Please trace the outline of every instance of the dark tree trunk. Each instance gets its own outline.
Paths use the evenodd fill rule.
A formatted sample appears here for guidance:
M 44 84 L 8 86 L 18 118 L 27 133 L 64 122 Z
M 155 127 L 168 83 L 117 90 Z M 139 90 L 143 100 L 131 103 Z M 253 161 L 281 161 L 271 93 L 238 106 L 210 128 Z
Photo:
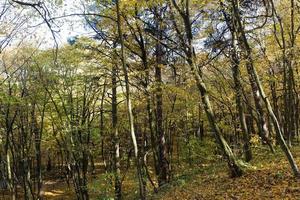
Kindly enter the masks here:
M 243 133 L 244 147 L 245 159 L 248 163 L 252 158 L 252 154 L 250 144 L 250 139 L 246 121 L 244 109 L 244 105 L 242 97 L 243 97 L 242 92 L 242 86 L 240 78 L 239 64 L 239 60 L 236 51 L 234 32 L 232 28 L 232 42 L 231 57 L 233 77 L 235 86 L 236 100 L 236 104 L 238 112 L 240 124 Z
M 165 133 L 163 126 L 163 105 L 162 86 L 163 82 L 162 81 L 162 68 L 164 64 L 164 51 L 162 45 L 157 41 L 155 52 L 156 59 L 155 68 L 156 98 L 156 134 L 158 146 L 158 156 L 157 154 L 158 162 L 158 182 L 160 186 L 161 186 L 168 182 L 169 174 L 169 170 L 167 158 L 167 151 Z M 162 22 L 161 10 L 156 6 L 155 11 L 156 31 L 158 40 L 162 40 L 162 33 L 163 31 L 161 26 Z

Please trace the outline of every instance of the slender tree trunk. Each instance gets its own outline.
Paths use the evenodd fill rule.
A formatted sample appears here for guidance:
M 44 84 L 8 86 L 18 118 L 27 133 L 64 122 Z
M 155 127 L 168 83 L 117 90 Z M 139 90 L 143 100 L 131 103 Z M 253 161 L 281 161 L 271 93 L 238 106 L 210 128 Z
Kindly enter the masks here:
M 232 6 L 235 19 L 237 23 L 238 31 L 237 29 L 238 33 L 236 33 L 240 36 L 238 37 L 239 41 L 242 46 L 242 50 L 244 51 L 246 63 L 249 75 L 253 78 L 252 81 L 257 83 L 256 84 L 258 88 L 258 90 L 257 96 L 258 96 L 263 100 L 273 122 L 276 133 L 279 140 L 280 145 L 286 156 L 289 162 L 293 172 L 296 177 L 300 176 L 300 173 L 297 165 L 292 154 L 285 141 L 283 137 L 279 123 L 276 116 L 273 111 L 273 109 L 268 99 L 265 94 L 261 83 L 258 75 L 254 66 L 252 56 L 251 49 L 248 43 L 242 23 L 240 18 L 240 14 L 239 10 L 237 6 L 238 4 L 237 0 L 232 0 Z
M 158 169 L 159 167 L 158 180 L 159 186 L 161 186 L 168 182 L 169 176 L 169 168 L 167 158 L 167 151 L 165 133 L 163 126 L 163 108 L 162 83 L 163 85 L 162 78 L 162 68 L 164 64 L 164 53 L 163 48 L 160 42 L 156 42 L 156 61 L 155 68 L 156 96 L 156 131 L 158 146 Z M 162 40 L 162 28 L 161 24 L 162 24 L 161 20 L 162 20 L 159 8 L 155 7 L 155 16 L 156 26 L 157 38 L 159 38 L 159 40 Z
M 248 163 L 252 158 L 252 154 L 250 144 L 250 139 L 246 121 L 242 96 L 242 86 L 240 78 L 239 64 L 239 60 L 237 56 L 235 42 L 234 31 L 232 34 L 232 39 L 231 44 L 232 42 L 231 55 L 232 68 L 234 83 L 235 83 L 236 103 L 237 108 L 239 115 L 240 126 L 241 126 L 243 133 L 244 147 L 245 159 Z
M 43 179 L 42 181 L 42 169 L 41 150 L 41 143 L 44 125 L 44 118 L 47 100 L 47 93 L 45 93 L 44 98 L 44 103 L 43 101 L 42 109 L 40 114 L 41 118 L 40 126 L 38 126 L 38 123 L 35 115 L 34 108 L 33 109 L 32 118 L 33 122 L 33 126 L 35 138 L 35 142 L 36 158 L 36 168 L 37 186 L 37 200 L 41 200 L 43 198 L 41 192 Z
M 124 44 L 122 31 L 121 24 L 121 18 L 119 4 L 119 0 L 116 0 L 117 20 L 118 33 L 121 46 L 121 53 L 120 53 L 123 71 L 125 79 L 125 86 L 126 92 L 125 90 L 126 96 L 126 101 L 128 112 L 130 128 L 131 136 L 134 148 L 134 152 L 137 170 L 138 179 L 139 185 L 140 198 L 143 200 L 146 199 L 146 193 L 145 188 L 143 184 L 144 183 L 143 178 L 143 169 L 142 162 L 143 164 L 142 158 L 139 157 L 138 147 L 137 142 L 134 126 L 134 120 L 133 116 L 131 100 L 130 91 L 129 79 L 128 75 L 128 71 L 125 58 L 124 49 Z
M 107 168 L 107 164 L 105 154 L 105 150 L 104 143 L 105 139 L 104 130 L 104 104 L 106 89 L 106 80 L 105 80 L 103 89 L 101 97 L 100 110 L 100 129 L 101 145 L 101 155 L 102 159 L 105 169 L 106 173 L 108 169 Z
M 246 65 L 249 76 L 250 83 L 254 100 L 254 102 L 258 118 L 257 117 L 258 124 L 257 122 L 258 127 L 258 131 L 259 135 L 262 139 L 263 143 L 267 144 L 272 152 L 274 153 L 274 149 L 271 141 L 269 138 L 269 132 L 267 124 L 266 117 L 263 107 L 263 101 L 259 93 L 259 89 L 256 80 L 255 82 L 255 78 L 251 72 L 252 71 L 251 66 L 247 65 Z M 226 23 L 229 28 L 230 26 L 232 30 L 231 32 L 233 38 L 235 33 L 236 31 L 237 33 L 237 39 L 240 40 L 240 35 L 237 29 L 238 27 L 237 22 L 234 17 L 228 17 L 226 11 L 225 13 L 223 3 L 221 0 L 221 6 L 223 10 L 223 14 L 225 18 Z M 235 3 L 233 4 L 237 3 L 239 2 L 233 2 Z
M 186 60 L 193 74 L 196 81 L 197 86 L 199 90 L 204 108 L 210 125 L 215 135 L 216 140 L 220 147 L 223 152 L 225 158 L 226 158 L 229 169 L 232 177 L 237 177 L 242 175 L 243 171 L 239 162 L 233 153 L 232 150 L 222 135 L 215 118 L 215 115 L 212 109 L 210 101 L 208 92 L 205 84 L 201 75 L 202 74 L 201 70 L 196 65 L 196 55 L 192 44 L 193 38 L 191 25 L 189 11 L 189 0 L 186 0 L 185 11 L 180 10 L 175 0 L 172 0 L 172 3 L 176 9 L 180 14 L 184 23 L 185 29 L 185 34 L 188 41 L 184 43 L 184 51 L 186 55 Z
M 122 187 L 120 169 L 120 148 L 118 131 L 118 127 L 117 108 L 117 67 L 118 66 L 114 65 L 112 71 L 112 132 L 113 136 L 114 156 L 114 166 L 115 186 L 115 199 L 119 200 L 122 199 Z
M 14 162 L 14 157 L 13 144 L 12 146 L 13 141 L 13 125 L 15 122 L 16 117 L 18 112 L 16 110 L 12 118 L 10 118 L 10 116 L 11 108 L 10 110 L 11 104 L 9 103 L 6 104 L 5 117 L 5 127 L 6 131 L 5 142 L 5 150 L 4 148 L 6 163 L 6 170 L 8 182 L 9 189 L 11 194 L 11 198 L 12 200 L 16 200 L 17 193 L 15 181 L 15 178 L 12 167 Z M 11 80 L 8 80 L 8 95 L 12 97 L 12 89 Z
M 276 81 L 274 80 L 270 80 L 269 84 L 270 86 L 272 100 L 274 111 L 274 113 L 278 120 L 280 120 L 279 110 L 278 101 L 278 97 L 276 89 Z M 271 77 L 271 79 L 275 79 L 275 75 L 274 70 L 270 65 L 269 73 Z M 276 144 L 279 144 L 279 140 L 280 140 L 276 135 Z

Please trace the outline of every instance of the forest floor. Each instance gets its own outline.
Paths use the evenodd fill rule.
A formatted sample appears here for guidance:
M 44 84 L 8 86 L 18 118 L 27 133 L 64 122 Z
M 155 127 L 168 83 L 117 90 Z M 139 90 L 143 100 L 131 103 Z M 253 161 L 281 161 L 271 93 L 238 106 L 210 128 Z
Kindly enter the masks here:
M 242 177 L 236 178 L 230 178 L 224 163 L 212 163 L 208 165 L 193 166 L 192 168 L 186 168 L 187 170 L 168 186 L 152 197 L 152 199 L 175 200 L 175 199 L 182 200 L 206 200 L 210 199 L 214 200 L 221 199 L 245 200 L 280 199 L 300 199 L 300 179 L 295 178 L 292 173 L 288 162 L 279 148 L 278 147 L 275 154 L 270 153 L 270 151 L 264 147 L 261 149 L 255 149 L 254 154 L 254 158 L 250 163 L 252 168 L 245 173 Z M 300 147 L 293 147 L 293 153 L 298 165 L 300 165 Z
M 237 178 L 230 178 L 227 169 L 225 162 L 218 156 L 214 156 L 197 163 L 185 163 L 187 162 L 173 163 L 176 167 L 173 180 L 170 184 L 163 186 L 156 194 L 149 185 L 148 199 L 177 200 L 189 200 L 230 199 L 234 200 L 275 199 L 300 199 L 300 179 L 294 178 L 288 163 L 278 146 L 274 155 L 265 147 L 258 147 L 254 148 L 254 158 L 250 163 L 252 167 L 241 177 Z M 43 188 L 45 200 L 76 200 L 72 186 L 69 188 L 64 180 L 56 178 L 55 171 L 48 175 L 45 178 L 44 188 Z M 90 178 L 89 191 L 93 200 L 108 199 L 112 199 L 113 195 L 113 183 L 111 174 L 100 173 L 101 166 L 98 166 L 96 175 Z M 128 171 L 123 183 L 123 191 L 124 199 L 137 199 L 138 195 L 136 182 L 135 171 Z M 300 146 L 294 146 L 292 150 L 299 167 L 300 165 Z M 2 195 L 0 195 L 0 199 L 7 199 Z

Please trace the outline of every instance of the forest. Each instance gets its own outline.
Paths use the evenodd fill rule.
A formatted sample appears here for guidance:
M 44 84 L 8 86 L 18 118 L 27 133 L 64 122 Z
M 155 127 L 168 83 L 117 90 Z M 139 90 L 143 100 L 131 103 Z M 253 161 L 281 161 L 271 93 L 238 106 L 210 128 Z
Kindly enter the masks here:
M 195 200 L 224 199 L 300 199 L 300 76 L 299 72 L 300 64 L 300 0 L 0 0 L 0 200 L 92 200 L 129 199 Z

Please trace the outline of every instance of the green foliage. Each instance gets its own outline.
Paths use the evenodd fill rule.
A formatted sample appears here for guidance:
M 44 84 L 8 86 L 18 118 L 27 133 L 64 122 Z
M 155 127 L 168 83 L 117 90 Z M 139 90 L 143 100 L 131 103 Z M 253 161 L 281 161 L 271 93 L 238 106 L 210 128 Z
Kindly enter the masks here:
M 104 173 L 100 175 L 95 179 L 89 183 L 89 189 L 91 193 L 97 194 L 96 197 L 97 200 L 109 200 L 114 199 L 114 192 L 113 181 L 114 174 L 112 173 Z
M 188 140 L 187 142 L 182 142 L 181 144 L 183 147 L 181 155 L 183 157 L 183 161 L 187 163 L 191 163 L 196 164 L 206 163 L 212 161 L 216 158 L 215 153 L 216 147 L 217 149 L 215 142 L 209 139 L 201 140 L 197 137 L 191 136 Z

